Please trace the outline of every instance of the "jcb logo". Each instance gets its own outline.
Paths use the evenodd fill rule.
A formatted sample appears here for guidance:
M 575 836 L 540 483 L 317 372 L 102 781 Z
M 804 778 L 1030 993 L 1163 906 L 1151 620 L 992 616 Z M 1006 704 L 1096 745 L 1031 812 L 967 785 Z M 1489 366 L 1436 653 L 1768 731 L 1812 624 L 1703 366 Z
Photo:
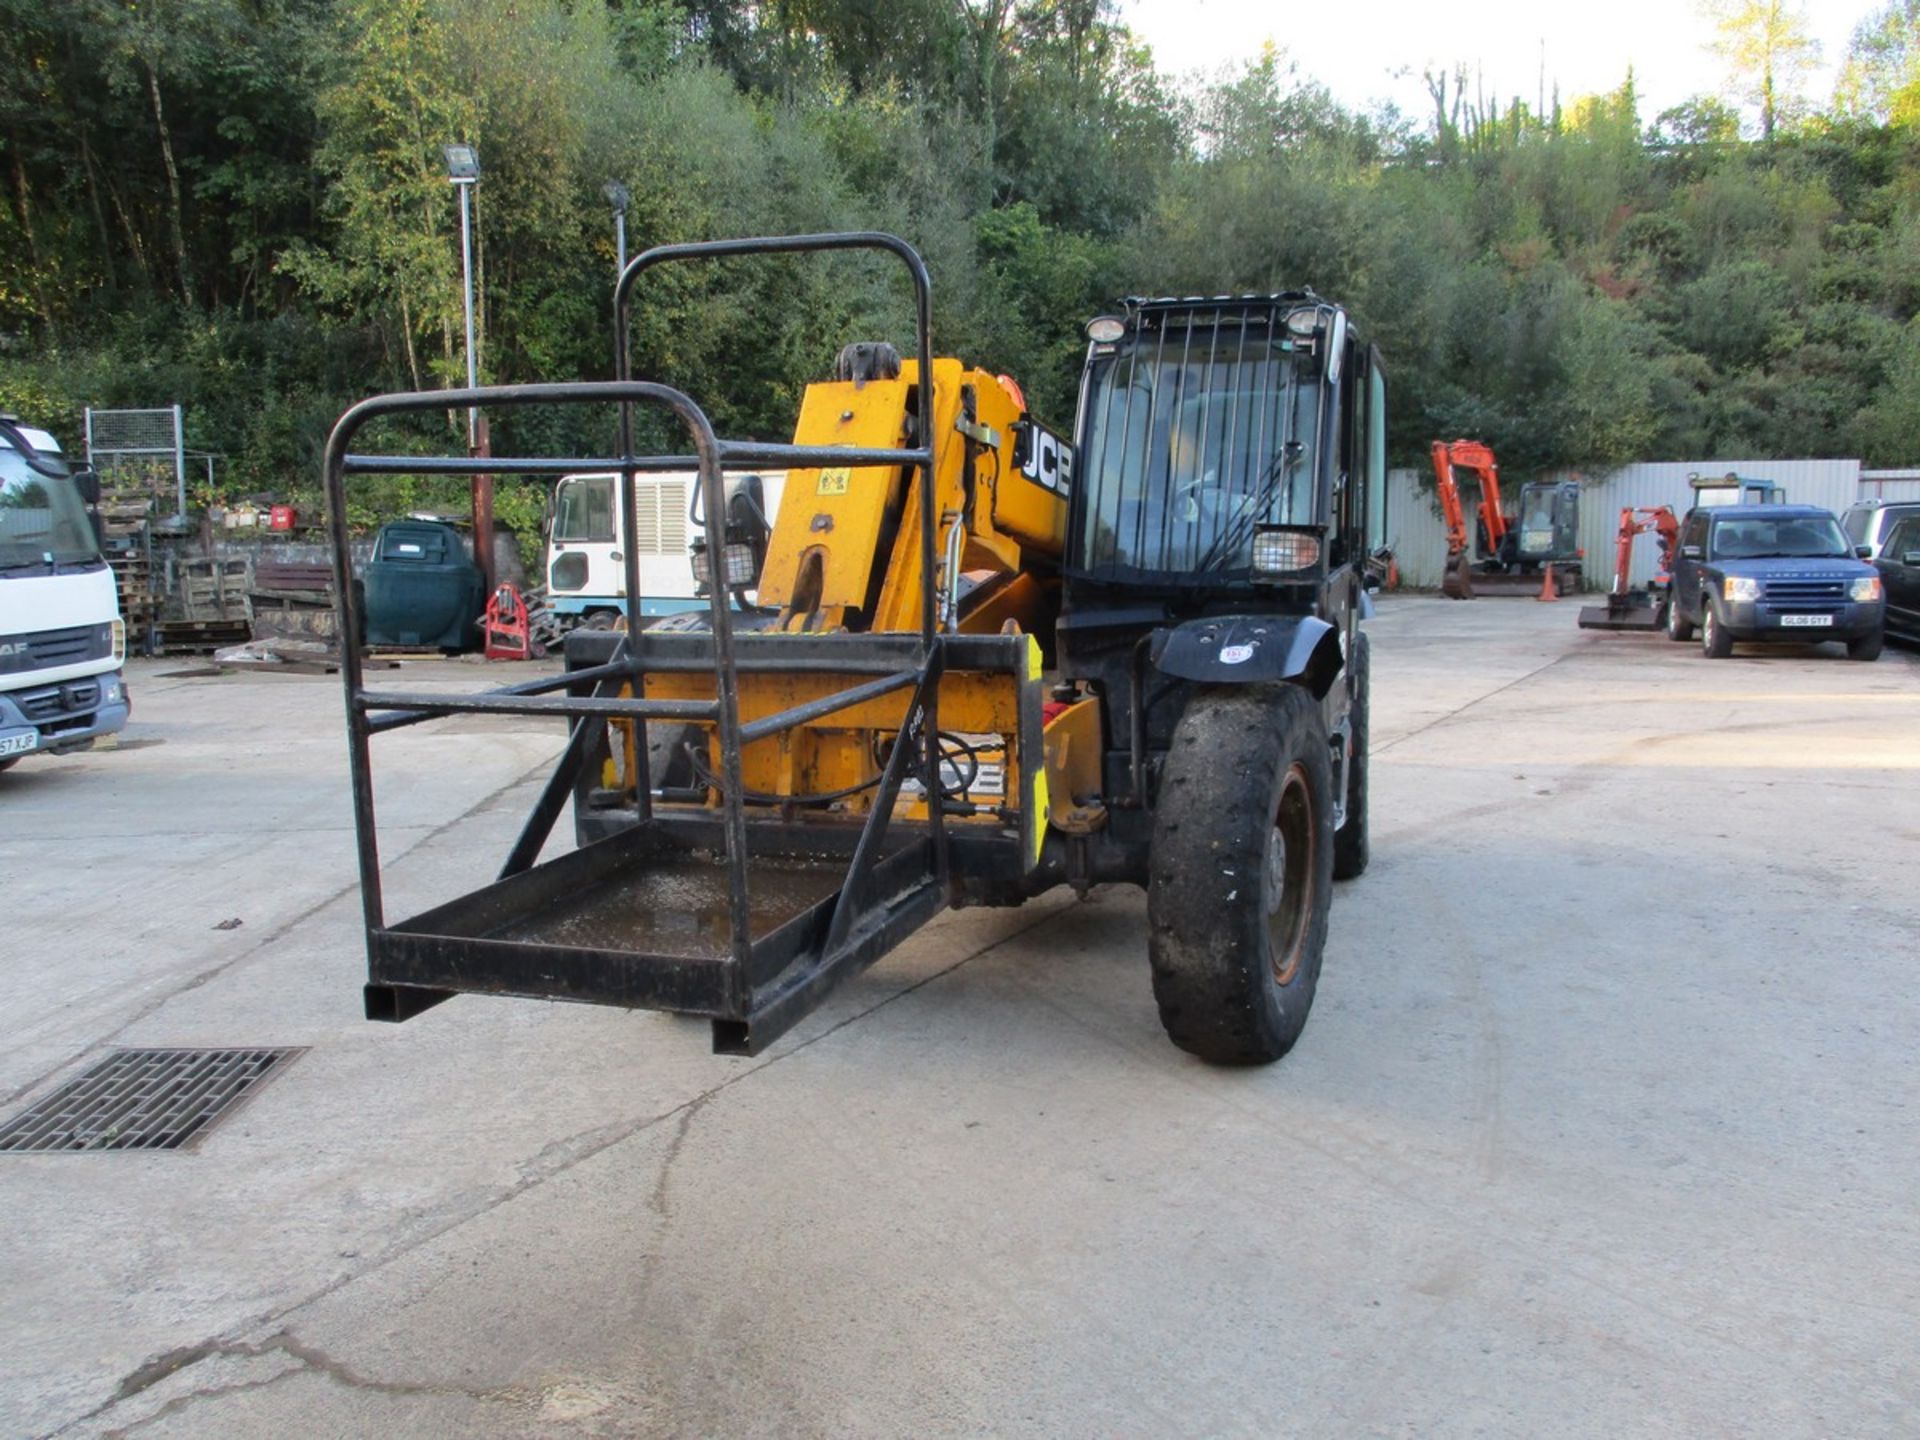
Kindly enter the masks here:
M 1028 479 L 1063 497 L 1070 491 L 1073 454 L 1071 446 L 1039 425 L 1033 424 L 1020 469 Z

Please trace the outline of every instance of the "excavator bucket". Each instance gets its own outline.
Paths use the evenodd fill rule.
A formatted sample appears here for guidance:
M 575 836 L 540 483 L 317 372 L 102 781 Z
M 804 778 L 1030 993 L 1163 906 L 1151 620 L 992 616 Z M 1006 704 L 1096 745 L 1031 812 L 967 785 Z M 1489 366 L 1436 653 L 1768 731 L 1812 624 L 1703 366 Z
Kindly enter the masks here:
M 1602 604 L 1583 606 L 1578 615 L 1578 628 L 1606 631 L 1652 632 L 1660 629 L 1664 615 L 1651 593 L 1643 588 L 1608 594 Z
M 1448 556 L 1443 574 L 1441 590 L 1446 597 L 1456 599 L 1473 599 L 1475 594 L 1473 574 L 1463 554 Z

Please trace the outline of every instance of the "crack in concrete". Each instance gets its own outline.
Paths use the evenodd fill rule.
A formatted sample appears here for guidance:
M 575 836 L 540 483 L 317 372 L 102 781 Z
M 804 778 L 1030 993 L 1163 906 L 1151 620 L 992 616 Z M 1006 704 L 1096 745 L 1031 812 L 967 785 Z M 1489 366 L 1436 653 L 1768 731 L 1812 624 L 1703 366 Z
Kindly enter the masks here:
M 818 1034 L 773 1054 L 664 1112 L 590 1130 L 548 1146 L 522 1168 L 521 1178 L 494 1196 L 453 1215 L 426 1232 L 396 1243 L 362 1266 L 242 1325 L 243 1330 L 275 1324 L 397 1261 L 630 1138 L 672 1119 L 680 1119 L 678 1131 L 668 1146 L 653 1194 L 652 1207 L 664 1218 L 670 1171 L 680 1154 L 695 1116 L 720 1093 L 829 1039 L 871 1015 L 1078 908 L 1070 901 L 1046 909 L 1029 923 L 974 950 L 836 1022 Z M 284 1328 L 262 1343 L 215 1338 L 160 1354 L 129 1373 L 106 1401 L 38 1438 L 53 1440 L 101 1416 L 155 1384 L 208 1359 L 232 1356 L 247 1358 L 279 1351 L 356 1388 L 395 1394 L 441 1394 L 496 1401 L 511 1393 L 504 1390 L 479 1392 L 365 1380 L 335 1361 L 330 1368 L 313 1365 L 307 1358 L 323 1352 L 299 1345 Z M 190 1403 L 200 1392 L 177 1398 Z M 208 1395 L 223 1393 L 220 1387 L 208 1387 Z
M 687 1140 L 692 1123 L 700 1112 L 718 1092 L 714 1091 L 701 1096 L 681 1112 L 679 1124 L 666 1149 L 649 1202 L 649 1207 L 664 1224 L 672 1218 L 668 1195 L 673 1169 Z
M 310 919 L 361 888 L 357 872 L 352 880 L 264 934 L 250 947 L 193 975 L 188 980 L 146 1002 L 130 1017 L 76 1053 L 0 1097 L 0 1106 L 11 1105 L 112 1044 L 116 1039 L 175 1000 L 202 987 L 253 958 Z M 551 758 L 538 762 L 453 817 L 427 831 L 387 861 L 387 865 L 397 863 L 461 823 L 486 809 L 502 796 L 551 766 Z
M 1471 699 L 1456 708 L 1396 737 L 1384 744 L 1370 747 L 1370 757 L 1382 754 L 1457 717 L 1475 707 L 1521 685 L 1547 670 L 1581 652 L 1569 651 L 1558 656 L 1504 684 Z
M 355 1390 L 382 1395 L 462 1398 L 485 1402 L 511 1398 L 507 1390 L 476 1391 L 463 1388 L 383 1380 L 360 1373 L 316 1346 L 300 1341 L 291 1331 L 283 1330 L 260 1342 L 209 1342 L 166 1353 L 127 1376 L 115 1397 L 93 1415 L 119 1404 L 191 1365 L 218 1358 L 252 1359 L 282 1355 L 295 1363 L 267 1378 L 204 1386 L 169 1399 L 151 1414 L 105 1433 L 112 1440 L 119 1440 L 208 1399 L 266 1389 L 294 1376 L 316 1374 Z

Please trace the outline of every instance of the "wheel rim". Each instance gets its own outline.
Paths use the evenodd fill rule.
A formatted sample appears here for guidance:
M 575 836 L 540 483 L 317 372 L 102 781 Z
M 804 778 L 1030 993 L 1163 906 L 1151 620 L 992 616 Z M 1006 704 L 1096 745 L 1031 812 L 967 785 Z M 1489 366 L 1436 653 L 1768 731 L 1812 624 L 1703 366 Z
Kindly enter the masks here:
M 1299 968 L 1307 929 L 1317 840 L 1312 798 L 1304 765 L 1296 761 L 1289 769 L 1282 786 L 1273 827 L 1269 830 L 1264 879 L 1270 961 L 1276 984 L 1289 985 Z
M 1702 623 L 1702 637 L 1703 647 L 1709 650 L 1713 649 L 1717 636 L 1717 627 L 1711 606 L 1706 606 L 1703 612 Z

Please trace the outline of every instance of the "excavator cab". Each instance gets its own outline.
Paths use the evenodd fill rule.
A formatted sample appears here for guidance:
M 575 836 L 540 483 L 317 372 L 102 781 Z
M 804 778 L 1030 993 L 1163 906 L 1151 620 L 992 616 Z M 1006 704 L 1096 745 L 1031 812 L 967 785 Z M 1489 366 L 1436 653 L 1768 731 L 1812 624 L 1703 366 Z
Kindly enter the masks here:
M 1509 531 L 1513 548 L 1512 560 L 1534 566 L 1555 562 L 1577 562 L 1580 556 L 1579 533 L 1579 485 L 1571 481 L 1535 481 L 1522 485 L 1517 522 Z

